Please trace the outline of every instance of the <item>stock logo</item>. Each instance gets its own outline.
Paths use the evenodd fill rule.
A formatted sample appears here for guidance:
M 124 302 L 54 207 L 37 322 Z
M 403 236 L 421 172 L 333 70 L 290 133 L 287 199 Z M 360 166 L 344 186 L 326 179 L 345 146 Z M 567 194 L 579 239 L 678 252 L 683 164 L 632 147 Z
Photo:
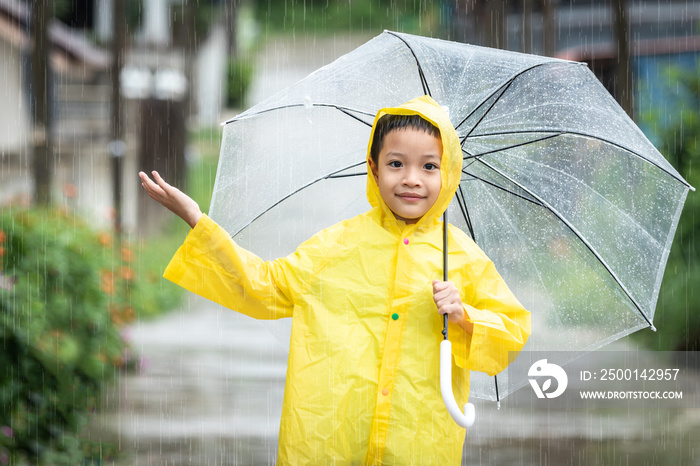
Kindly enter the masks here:
M 541 359 L 532 364 L 528 372 L 529 382 L 538 398 L 555 398 L 561 395 L 567 387 L 568 379 L 566 373 L 559 365 L 551 363 L 547 363 L 547 359 Z M 553 378 L 557 382 L 556 389 L 552 390 L 552 382 Z M 545 379 L 541 387 L 537 379 Z

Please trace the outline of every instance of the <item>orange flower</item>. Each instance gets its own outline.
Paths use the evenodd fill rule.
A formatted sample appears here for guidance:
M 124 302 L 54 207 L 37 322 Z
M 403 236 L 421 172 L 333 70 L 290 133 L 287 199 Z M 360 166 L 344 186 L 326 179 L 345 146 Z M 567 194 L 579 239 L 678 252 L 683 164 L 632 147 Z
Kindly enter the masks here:
M 0 243 L 3 243 L 6 239 L 6 235 L 4 231 L 2 230 L 0 230 Z
M 109 295 L 113 295 L 115 291 L 114 285 L 113 274 L 112 272 L 105 270 L 101 271 L 101 287 L 102 291 Z
M 4 255 L 5 251 L 4 247 L 2 246 L 0 246 L 0 257 L 2 257 Z
M 134 311 L 133 307 L 129 306 L 129 307 L 125 308 L 122 314 L 123 319 L 126 323 L 130 323 L 134 321 L 136 316 L 135 309 Z
M 126 248 L 122 248 L 121 253 L 122 260 L 126 262 L 133 262 L 134 258 L 134 254 L 132 250 L 128 248 L 124 247 Z
M 109 233 L 105 232 L 102 232 L 98 233 L 98 240 L 100 244 L 106 247 L 107 247 L 111 246 L 113 242 L 113 238 L 112 237 Z
M 121 268 L 120 266 L 120 272 L 121 278 L 127 281 L 131 281 L 135 279 L 135 274 L 134 270 L 126 266 L 122 266 Z
M 124 324 L 124 322 L 121 315 L 118 312 L 116 313 L 111 314 L 111 319 L 115 326 L 120 327 Z

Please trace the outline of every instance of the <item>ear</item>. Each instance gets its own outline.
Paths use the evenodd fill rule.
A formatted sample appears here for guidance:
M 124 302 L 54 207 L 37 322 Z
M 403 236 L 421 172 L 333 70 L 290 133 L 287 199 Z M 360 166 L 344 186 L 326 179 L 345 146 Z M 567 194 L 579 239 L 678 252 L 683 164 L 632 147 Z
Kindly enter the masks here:
M 379 182 L 378 181 L 378 170 L 376 165 L 373 160 L 373 159 L 370 158 L 369 160 L 370 168 L 375 179 L 375 181 Z

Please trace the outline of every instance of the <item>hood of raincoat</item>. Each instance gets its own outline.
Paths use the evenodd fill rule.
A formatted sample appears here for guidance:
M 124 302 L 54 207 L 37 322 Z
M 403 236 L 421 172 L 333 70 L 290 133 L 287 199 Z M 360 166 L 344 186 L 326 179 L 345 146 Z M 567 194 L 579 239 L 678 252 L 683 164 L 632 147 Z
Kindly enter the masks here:
M 462 164 L 462 152 L 457 133 L 446 112 L 436 101 L 429 96 L 425 96 L 413 99 L 397 107 L 379 109 L 373 124 L 367 152 L 367 197 L 371 206 L 381 208 L 383 223 L 392 230 L 397 227 L 403 231 L 404 222 L 398 221 L 382 198 L 375 178 L 371 176 L 370 153 L 378 120 L 385 115 L 418 115 L 430 122 L 438 128 L 441 135 L 442 147 L 442 156 L 440 169 L 441 179 L 441 190 L 435 203 L 421 219 L 415 224 L 405 226 L 410 229 L 425 229 L 438 222 L 440 217 L 448 207 L 460 183 Z

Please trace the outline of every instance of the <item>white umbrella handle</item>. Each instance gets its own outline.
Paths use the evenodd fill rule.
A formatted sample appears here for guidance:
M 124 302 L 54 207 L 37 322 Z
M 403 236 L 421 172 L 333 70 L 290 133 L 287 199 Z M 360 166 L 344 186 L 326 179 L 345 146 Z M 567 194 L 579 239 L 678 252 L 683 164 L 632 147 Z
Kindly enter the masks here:
M 451 370 L 452 364 L 451 353 L 451 342 L 448 340 L 443 340 L 440 345 L 440 381 L 442 397 L 446 407 L 451 416 L 457 424 L 465 428 L 473 425 L 475 421 L 475 409 L 473 403 L 466 403 L 464 407 L 464 413 L 462 413 L 455 400 L 452 389 L 452 377 Z

